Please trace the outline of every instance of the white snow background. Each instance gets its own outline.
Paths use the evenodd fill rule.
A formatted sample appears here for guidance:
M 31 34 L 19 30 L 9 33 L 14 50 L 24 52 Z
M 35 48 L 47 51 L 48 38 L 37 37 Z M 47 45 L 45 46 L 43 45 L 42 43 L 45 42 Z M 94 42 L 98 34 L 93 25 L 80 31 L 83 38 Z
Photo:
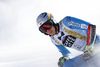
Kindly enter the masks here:
M 66 16 L 71 16 L 79 18 L 97 25 L 97 31 L 98 35 L 100 32 L 99 27 L 100 29 L 100 1 L 98 0 L 0 0 L 0 67 L 57 67 L 58 58 L 62 56 L 60 52 L 58 52 L 58 50 L 52 43 L 49 37 L 44 35 L 45 34 L 41 34 L 38 29 L 36 23 L 36 19 L 39 14 L 43 12 L 47 12 L 52 13 L 56 21 L 58 22 Z M 70 49 L 74 56 L 78 55 L 81 52 L 75 51 L 77 50 Z

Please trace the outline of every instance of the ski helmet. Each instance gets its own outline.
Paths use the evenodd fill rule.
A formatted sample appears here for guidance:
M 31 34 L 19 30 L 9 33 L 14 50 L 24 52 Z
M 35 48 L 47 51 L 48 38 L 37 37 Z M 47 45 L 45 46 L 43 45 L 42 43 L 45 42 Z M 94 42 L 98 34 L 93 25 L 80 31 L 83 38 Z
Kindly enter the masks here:
M 45 33 L 41 31 L 40 28 L 42 25 L 46 23 L 46 21 L 51 20 L 53 25 L 55 26 L 55 24 L 53 20 L 53 17 L 51 13 L 43 12 L 45 13 L 41 13 L 37 18 L 37 25 L 39 29 L 42 33 Z
M 45 12 L 43 13 L 41 13 L 37 18 L 37 24 L 38 28 L 43 25 L 46 21 L 51 20 L 53 20 L 53 16 L 49 13 Z

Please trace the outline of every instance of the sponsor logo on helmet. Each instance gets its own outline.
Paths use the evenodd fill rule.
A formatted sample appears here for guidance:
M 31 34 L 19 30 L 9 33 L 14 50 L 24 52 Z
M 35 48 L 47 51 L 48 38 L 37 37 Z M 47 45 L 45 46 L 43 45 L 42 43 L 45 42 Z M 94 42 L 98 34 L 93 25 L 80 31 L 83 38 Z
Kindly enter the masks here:
M 42 23 L 39 24 L 42 25 Z

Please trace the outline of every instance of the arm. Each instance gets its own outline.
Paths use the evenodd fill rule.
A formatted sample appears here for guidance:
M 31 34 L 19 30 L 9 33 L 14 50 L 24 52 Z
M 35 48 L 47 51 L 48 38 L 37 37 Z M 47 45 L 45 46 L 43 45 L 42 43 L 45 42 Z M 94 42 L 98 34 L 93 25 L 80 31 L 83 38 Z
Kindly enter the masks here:
M 72 58 L 72 54 L 71 53 L 65 46 L 61 45 L 56 45 L 60 52 L 62 53 L 63 57 L 60 57 L 58 62 L 58 66 L 61 67 L 63 67 L 63 64 L 68 60 Z
M 90 23 L 80 19 L 73 17 L 68 16 L 63 19 L 65 25 L 70 28 L 73 29 L 81 30 L 86 31 L 87 40 L 87 44 L 85 45 L 89 46 L 93 46 L 94 44 L 95 39 L 96 35 L 96 26 Z
M 56 46 L 65 58 L 65 56 L 66 56 L 70 58 L 72 58 L 72 54 L 71 53 L 65 46 L 61 45 L 56 45 Z
M 70 59 L 72 54 L 71 53 L 66 47 L 59 43 L 56 43 L 55 39 L 51 36 L 52 37 L 50 37 L 52 42 L 58 49 L 62 54 L 64 56 L 68 56 Z
M 90 24 L 90 23 L 77 18 L 71 17 L 70 18 L 71 22 L 76 23 L 80 24 L 79 25 L 79 27 L 76 27 L 79 29 L 88 31 L 87 32 L 87 44 L 88 46 L 91 45 L 93 46 L 95 40 L 96 32 L 96 26 L 92 24 Z M 73 25 L 72 28 L 74 28 Z
M 51 38 L 51 40 L 53 43 L 58 49 L 58 50 L 62 53 L 63 57 L 60 57 L 58 62 L 58 66 L 61 67 L 63 66 L 64 62 L 65 62 L 70 59 L 72 58 L 72 54 L 71 53 L 65 46 L 57 44 L 57 43 L 54 42 L 56 41 Z

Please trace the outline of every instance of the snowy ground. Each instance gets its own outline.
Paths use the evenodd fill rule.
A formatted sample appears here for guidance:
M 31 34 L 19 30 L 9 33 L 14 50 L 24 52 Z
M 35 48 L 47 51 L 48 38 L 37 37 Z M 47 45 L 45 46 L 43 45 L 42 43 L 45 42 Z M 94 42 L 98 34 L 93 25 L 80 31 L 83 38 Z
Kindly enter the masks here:
M 91 58 L 87 60 L 83 60 L 83 54 L 81 54 L 77 56 L 72 59 L 69 60 L 64 63 L 64 67 L 100 67 L 100 43 L 96 44 L 95 45 L 92 56 Z M 69 65 L 69 63 L 70 63 L 70 64 Z
M 42 12 L 49 12 L 53 14 L 55 19 L 57 22 L 59 21 L 66 16 L 73 16 L 79 18 L 97 25 L 97 33 L 100 33 L 99 29 L 100 23 L 99 24 L 100 20 L 100 7 L 99 0 L 58 0 L 60 1 L 56 0 L 0 0 L 0 67 L 57 67 L 57 64 L 59 57 L 63 56 L 59 53 L 56 47 L 52 44 L 50 39 L 49 37 L 44 35 L 39 32 L 36 23 L 36 19 L 38 15 Z M 76 50 L 71 50 L 74 56 L 81 52 L 74 51 Z

